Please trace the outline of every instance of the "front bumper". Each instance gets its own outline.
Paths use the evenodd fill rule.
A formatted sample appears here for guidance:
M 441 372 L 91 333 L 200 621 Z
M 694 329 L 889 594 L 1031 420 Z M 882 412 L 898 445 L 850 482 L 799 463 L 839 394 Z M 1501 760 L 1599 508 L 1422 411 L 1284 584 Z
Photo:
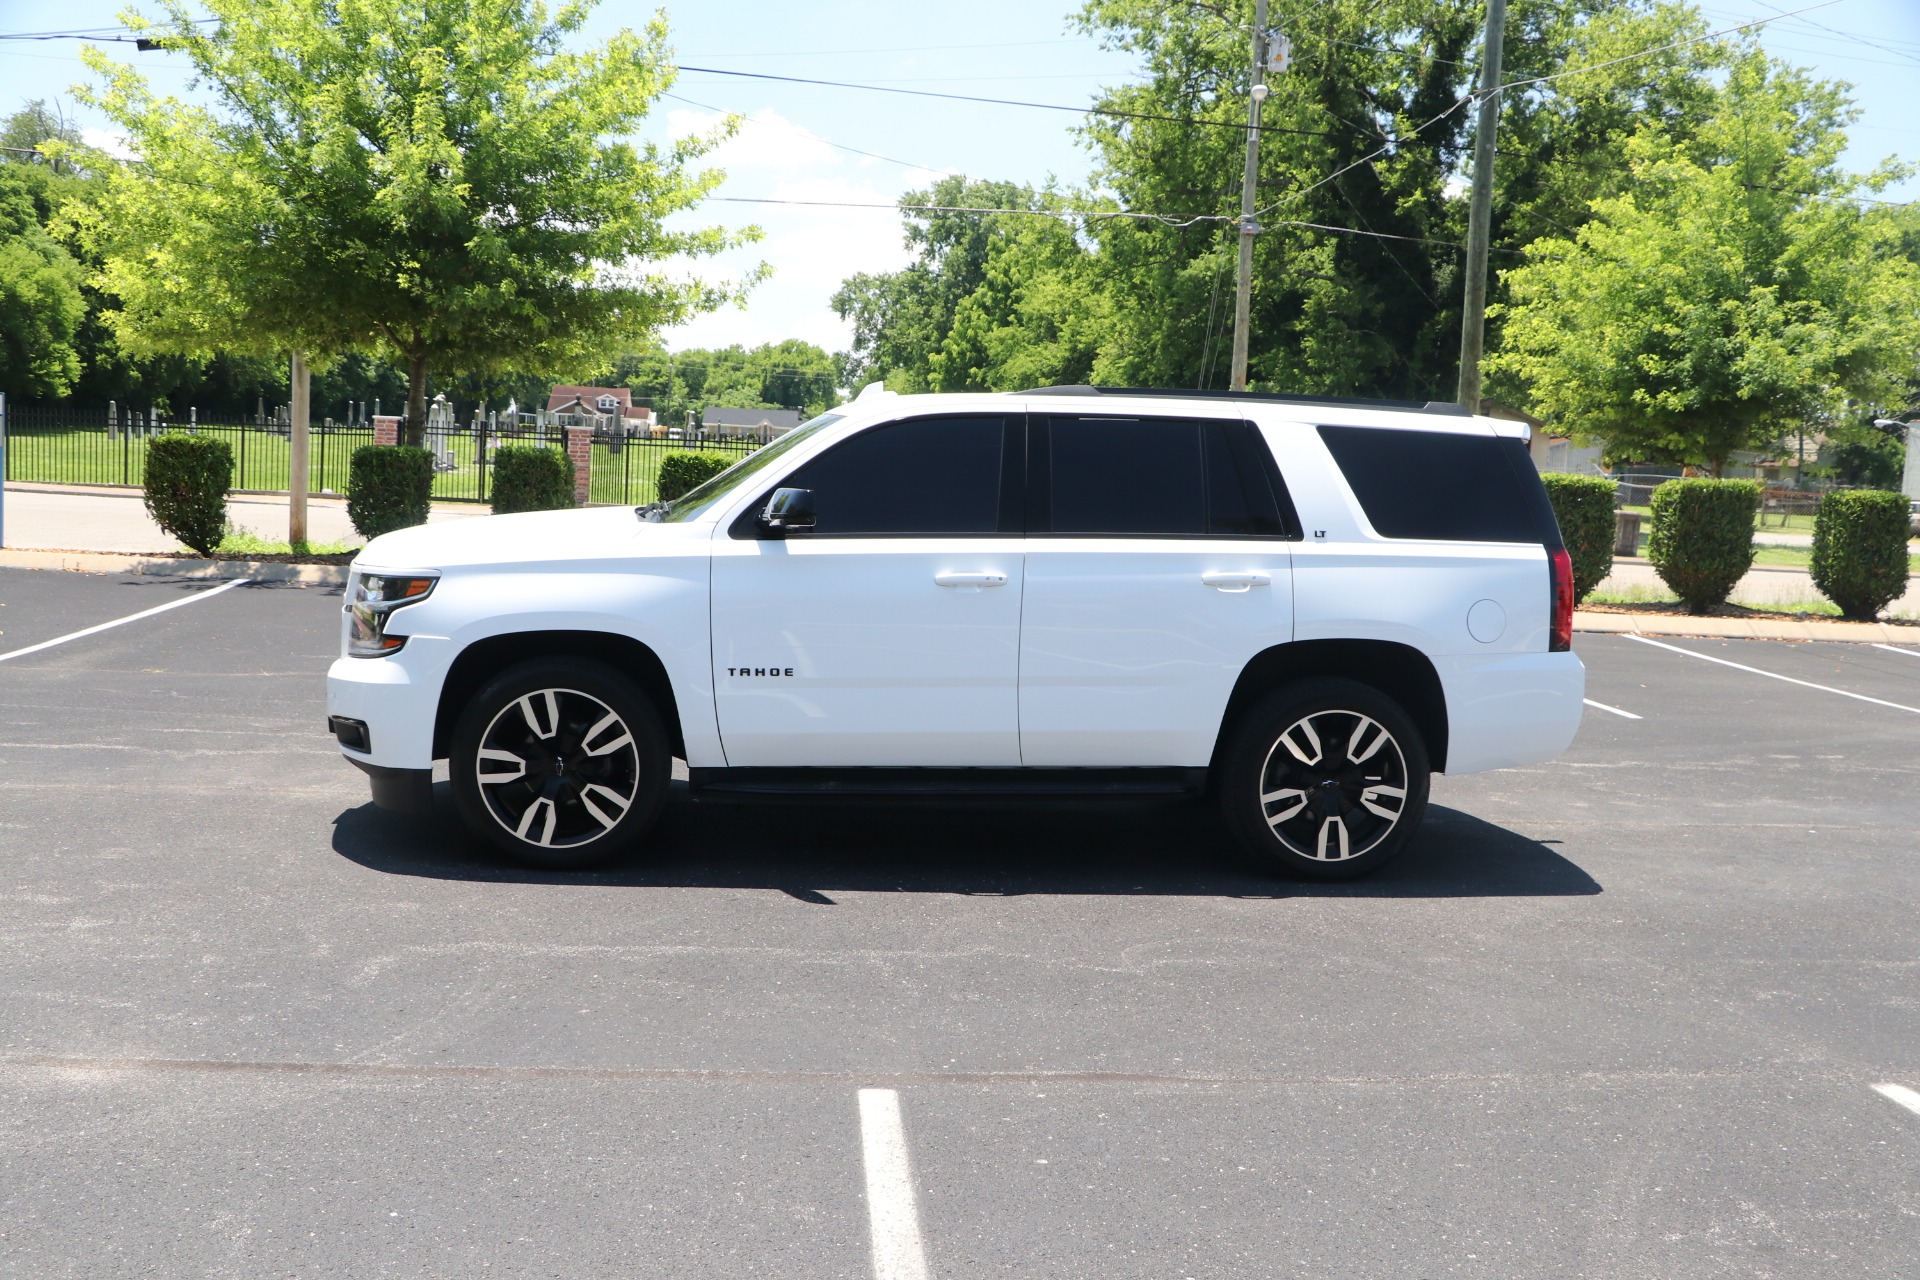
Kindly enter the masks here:
M 431 770 L 439 694 L 444 679 L 449 642 L 438 637 L 413 636 L 399 653 L 381 658 L 339 658 L 328 669 L 327 708 L 330 729 L 338 719 L 365 726 L 364 750 L 350 732 L 344 740 L 335 732 L 344 756 L 359 767 L 392 770 Z

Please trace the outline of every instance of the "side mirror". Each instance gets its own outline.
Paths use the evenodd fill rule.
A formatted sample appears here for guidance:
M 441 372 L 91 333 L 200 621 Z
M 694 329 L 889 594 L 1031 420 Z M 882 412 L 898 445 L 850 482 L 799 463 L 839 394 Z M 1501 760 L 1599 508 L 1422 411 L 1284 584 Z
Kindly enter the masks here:
M 810 531 L 815 527 L 816 519 L 812 490 L 781 487 L 774 491 L 766 505 L 759 514 L 758 523 L 763 530 L 776 535 Z

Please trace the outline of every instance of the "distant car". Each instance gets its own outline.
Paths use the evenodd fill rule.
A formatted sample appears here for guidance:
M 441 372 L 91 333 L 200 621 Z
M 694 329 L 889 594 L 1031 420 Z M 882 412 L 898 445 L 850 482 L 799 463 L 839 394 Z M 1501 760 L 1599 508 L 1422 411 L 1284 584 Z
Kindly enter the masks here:
M 1910 504 L 1910 530 L 1915 536 L 1920 536 L 1920 500 L 1912 500 Z

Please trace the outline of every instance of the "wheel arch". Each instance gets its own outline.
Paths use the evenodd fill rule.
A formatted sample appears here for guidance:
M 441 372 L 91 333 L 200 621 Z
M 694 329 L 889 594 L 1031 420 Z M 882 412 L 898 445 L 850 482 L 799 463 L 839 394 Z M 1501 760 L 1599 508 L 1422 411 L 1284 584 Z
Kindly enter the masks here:
M 1445 771 L 1448 741 L 1448 721 L 1444 688 L 1433 662 L 1415 647 L 1390 641 L 1356 639 L 1299 641 L 1268 648 L 1252 658 L 1241 672 L 1229 699 L 1216 742 L 1213 764 L 1217 773 L 1221 751 L 1242 716 L 1267 692 L 1295 680 L 1314 677 L 1347 678 L 1374 688 L 1400 705 L 1419 729 L 1435 773 Z
M 685 758 L 685 747 L 677 704 L 664 663 L 650 647 L 635 638 L 617 633 L 586 630 L 539 630 L 503 634 L 479 639 L 461 651 L 450 666 L 440 692 L 433 737 L 433 755 L 436 760 L 448 756 L 453 727 L 470 699 L 496 674 L 517 662 L 537 658 L 570 657 L 599 661 L 632 679 L 657 707 L 666 726 L 674 755 Z

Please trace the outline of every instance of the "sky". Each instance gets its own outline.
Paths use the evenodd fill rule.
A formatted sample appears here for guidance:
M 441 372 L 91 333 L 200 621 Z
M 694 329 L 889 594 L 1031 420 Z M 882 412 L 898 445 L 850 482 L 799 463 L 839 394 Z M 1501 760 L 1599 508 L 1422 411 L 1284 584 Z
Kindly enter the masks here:
M 711 74 L 698 68 L 880 84 L 1072 106 L 1085 105 L 1101 86 L 1138 79 L 1136 62 L 1072 28 L 1077 5 L 1048 0 L 970 0 L 963 4 L 900 0 L 844 0 L 822 3 L 729 0 L 665 7 L 682 75 L 648 127 L 654 137 L 706 129 L 729 112 L 746 118 L 739 134 L 704 160 L 727 174 L 716 194 L 744 201 L 808 201 L 886 206 L 944 174 L 1071 186 L 1085 182 L 1091 161 L 1072 131 L 1079 117 L 1070 112 L 956 102 Z M 802 338 L 832 350 L 845 350 L 851 334 L 828 304 L 842 280 L 856 273 L 895 270 L 909 262 L 897 211 L 757 203 L 710 203 L 687 217 L 702 225 L 759 226 L 764 239 L 701 268 L 708 275 L 739 274 L 765 263 L 772 271 L 741 306 L 704 316 L 663 335 L 673 349 Z M 1758 33 L 1768 50 L 1825 78 L 1849 81 L 1862 118 L 1850 131 L 1849 166 L 1863 171 L 1890 157 L 1920 156 L 1920 0 L 1832 0 L 1813 11 L 1775 21 Z M 89 75 L 70 40 L 0 42 L 0 113 L 33 98 L 66 98 L 71 85 Z M 112 28 L 124 0 L 0 0 L 0 34 Z M 1712 0 L 1699 8 L 1716 30 L 1803 7 L 1804 0 Z M 130 45 L 108 45 L 148 72 L 157 90 L 185 91 L 188 79 L 176 55 L 132 53 Z M 589 39 L 646 21 L 653 7 L 607 0 L 589 22 Z M 1885 198 L 1920 199 L 1920 179 L 1908 179 Z M 104 125 L 81 110 L 82 127 Z

